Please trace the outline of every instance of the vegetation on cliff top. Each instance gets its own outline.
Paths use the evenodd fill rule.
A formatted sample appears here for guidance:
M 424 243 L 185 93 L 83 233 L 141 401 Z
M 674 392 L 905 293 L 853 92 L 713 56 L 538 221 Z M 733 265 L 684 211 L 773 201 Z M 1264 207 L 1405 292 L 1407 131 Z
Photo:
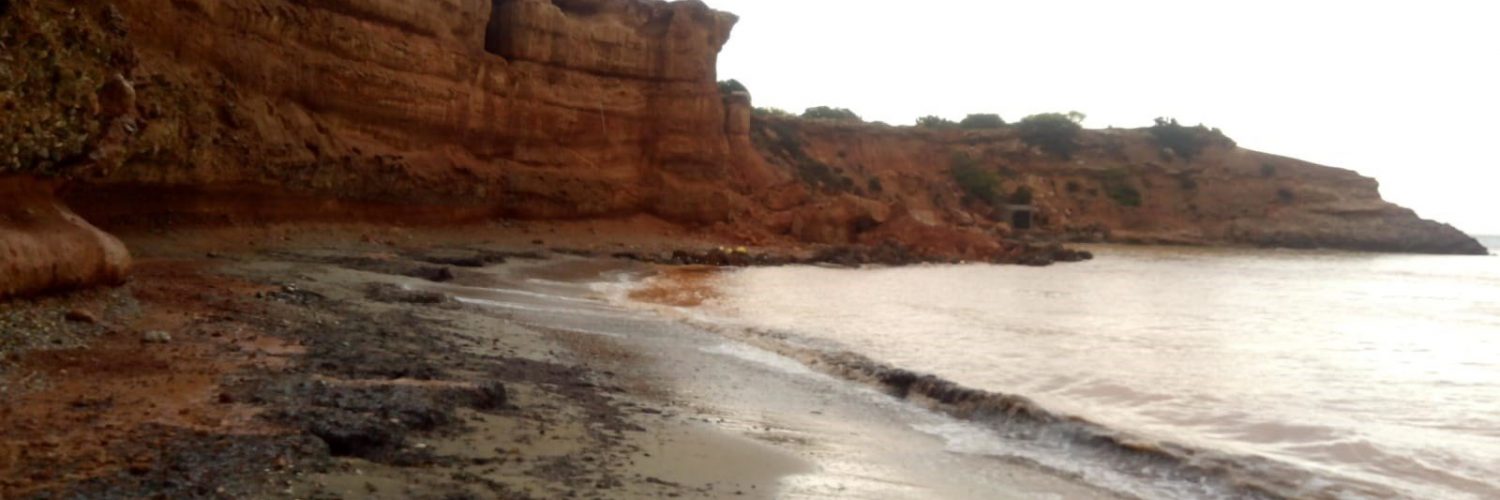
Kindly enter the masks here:
M 1182 125 L 1174 118 L 1158 117 L 1155 121 L 1154 125 L 1148 129 L 1155 140 L 1160 147 L 1183 159 L 1191 161 L 1207 148 L 1216 145 L 1224 145 L 1232 147 L 1236 144 L 1217 128 L 1211 129 L 1201 124 L 1194 127 L 1187 127 Z
M 718 82 L 718 87 L 721 94 L 732 94 L 738 92 L 749 93 L 748 88 L 736 79 L 732 79 Z
M 819 106 L 806 109 L 802 116 L 802 118 L 841 121 L 863 122 L 862 118 L 854 112 L 845 108 L 837 108 L 826 106 Z
M 753 111 L 754 115 L 763 117 L 784 118 L 797 118 L 797 115 L 788 111 L 779 108 L 769 107 L 756 107 Z
M 960 128 L 971 130 L 986 129 L 995 129 L 1003 127 L 1007 124 L 998 114 L 986 113 L 969 114 L 958 124 Z
M 1062 159 L 1070 159 L 1078 147 L 1078 140 L 1083 130 L 1080 124 L 1083 114 L 1073 112 L 1068 114 L 1058 113 L 1047 113 L 1028 116 L 1020 121 L 1017 125 L 1021 138 L 1028 145 L 1039 148 L 1046 153 Z
M 918 118 L 916 122 L 916 126 L 921 128 L 940 129 L 950 129 L 957 128 L 958 124 L 951 120 L 939 116 L 931 115 Z
M 968 114 L 962 121 L 957 122 L 935 115 L 922 116 L 916 120 L 916 127 L 935 129 L 952 129 L 979 130 L 1004 128 L 1007 124 L 999 115 L 991 113 Z

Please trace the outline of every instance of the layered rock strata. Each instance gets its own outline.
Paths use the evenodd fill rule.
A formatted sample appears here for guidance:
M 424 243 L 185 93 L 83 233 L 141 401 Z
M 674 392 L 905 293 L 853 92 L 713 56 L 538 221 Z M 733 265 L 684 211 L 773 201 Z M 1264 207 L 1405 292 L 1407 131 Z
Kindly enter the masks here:
M 1037 194 L 1038 235 L 1096 234 L 1117 240 L 1310 246 L 1472 254 L 1478 246 L 1462 234 L 1381 201 L 1372 180 L 1347 172 L 1229 147 L 1186 161 L 1168 160 L 1138 131 L 1087 133 L 1084 154 L 1064 163 L 1021 144 L 1012 131 L 970 133 L 752 118 L 749 96 L 721 94 L 716 85 L 717 57 L 737 19 L 697 1 L 617 0 L 124 0 L 78 3 L 12 0 L 0 4 L 0 147 L 0 175 L 61 181 L 65 200 L 84 217 L 106 228 L 167 222 L 226 223 L 320 220 L 442 224 L 500 219 L 607 219 L 647 215 L 759 245 L 902 245 L 923 256 L 994 260 L 1026 252 L 996 210 L 965 203 L 948 170 L 948 155 L 961 151 Z M 1103 183 L 1127 183 L 1143 194 L 1140 206 L 1118 206 L 1097 192 Z
M 1027 191 L 1035 210 L 1033 235 L 1077 240 L 1180 244 L 1231 244 L 1276 247 L 1483 255 L 1488 254 L 1476 240 L 1451 226 L 1418 217 L 1413 211 L 1382 200 L 1377 182 L 1358 173 L 1240 148 L 1227 139 L 1218 139 L 1188 159 L 1162 147 L 1147 129 L 1082 131 L 1076 151 L 1064 159 L 1027 144 L 1014 127 L 983 131 L 946 130 L 771 118 L 755 120 L 755 139 L 773 162 L 799 172 L 823 191 L 877 201 L 931 225 L 993 227 L 1004 233 L 1011 229 L 1001 207 L 968 200 L 950 172 L 956 155 L 999 178 L 1000 194 L 1012 197 L 1017 189 Z

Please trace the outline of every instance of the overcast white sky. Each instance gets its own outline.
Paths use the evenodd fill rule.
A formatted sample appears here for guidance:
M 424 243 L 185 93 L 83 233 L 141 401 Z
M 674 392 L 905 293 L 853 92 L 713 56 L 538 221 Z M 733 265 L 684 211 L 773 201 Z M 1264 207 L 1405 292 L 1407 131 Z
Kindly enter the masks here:
M 935 114 L 958 119 L 971 112 L 997 112 L 1010 121 L 1038 112 L 1079 110 L 1089 116 L 1086 127 L 1145 127 L 1157 115 L 1219 127 L 1245 147 L 1355 170 L 1381 180 L 1384 197 L 1472 233 L 1500 234 L 1500 102 L 1500 2 L 1447 0 L 1372 1 L 1038 0 L 706 0 L 714 7 L 742 17 L 720 60 L 720 79 L 737 78 L 749 87 L 757 104 L 799 112 L 815 104 L 849 107 L 868 119 L 908 125 L 921 115 Z

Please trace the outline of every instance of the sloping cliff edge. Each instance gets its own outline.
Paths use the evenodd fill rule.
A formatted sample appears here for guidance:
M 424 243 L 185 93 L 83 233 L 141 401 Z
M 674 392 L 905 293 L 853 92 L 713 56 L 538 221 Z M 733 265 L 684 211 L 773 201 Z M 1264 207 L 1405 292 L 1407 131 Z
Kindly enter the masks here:
M 1229 243 L 1473 254 L 1483 250 L 1468 236 L 1380 200 L 1374 181 L 1348 172 L 1225 146 L 1189 161 L 1166 161 L 1139 131 L 1096 131 L 1084 135 L 1084 153 L 1060 162 L 1026 146 L 1009 131 L 954 132 L 753 118 L 748 96 L 720 94 L 714 68 L 737 18 L 696 1 L 616 0 L 124 0 L 78 3 L 11 0 L 0 3 L 0 178 L 29 196 L 8 197 L 7 204 L 44 207 L 89 236 L 52 249 L 56 262 L 6 255 L 5 293 L 16 294 L 91 281 L 14 278 L 84 262 L 98 270 L 96 281 L 117 280 L 129 262 L 109 237 L 73 217 L 53 196 L 54 191 L 81 216 L 106 230 L 168 222 L 208 224 L 316 220 L 451 224 L 510 218 L 541 220 L 613 219 L 645 215 L 755 245 L 849 244 L 898 245 L 926 258 L 1003 260 L 1027 251 L 1001 213 L 965 201 L 949 172 L 948 158 L 958 151 L 1034 191 L 1038 225 L 1028 236 L 1195 243 Z M 0 233 L 5 248 L 20 248 L 46 229 L 20 223 L 9 206 Z M 1138 207 L 1114 203 L 1099 191 L 1128 183 L 1143 195 Z
M 952 225 L 995 226 L 1000 233 L 1013 232 L 1001 203 L 976 203 L 952 180 L 955 157 L 979 170 L 993 173 L 1001 197 L 1025 190 L 1033 216 L 1027 236 L 1079 241 L 1204 245 L 1240 245 L 1291 248 L 1323 248 L 1386 252 L 1488 255 L 1478 241 L 1451 226 L 1418 217 L 1413 211 L 1382 200 L 1377 181 L 1350 171 L 1241 148 L 1228 138 L 1185 126 L 1178 132 L 1201 135 L 1202 150 L 1186 156 L 1162 147 L 1150 129 L 1083 130 L 1076 139 L 1076 148 L 1066 159 L 1027 144 L 1017 127 L 973 131 L 766 118 L 755 121 L 755 138 L 770 159 L 832 188 L 882 200 L 925 219 Z

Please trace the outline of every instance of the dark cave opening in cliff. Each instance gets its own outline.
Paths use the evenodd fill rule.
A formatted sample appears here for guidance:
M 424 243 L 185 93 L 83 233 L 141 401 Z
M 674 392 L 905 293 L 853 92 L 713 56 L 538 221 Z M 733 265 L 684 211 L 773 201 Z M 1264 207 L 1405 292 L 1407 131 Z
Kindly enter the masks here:
M 505 31 L 501 14 L 503 8 L 510 0 L 493 0 L 486 29 L 484 48 L 486 52 L 504 57 L 506 52 L 505 47 L 508 41 L 504 35 Z
M 492 54 L 507 57 L 514 53 L 513 48 L 514 39 L 508 35 L 506 19 L 506 7 L 516 0 L 492 0 L 491 10 L 486 28 L 485 51 Z M 568 16 L 579 17 L 588 17 L 600 13 L 603 7 L 599 2 L 592 0 L 551 0 L 552 5 L 556 7 Z M 0 0 L 1 6 L 8 0 Z

